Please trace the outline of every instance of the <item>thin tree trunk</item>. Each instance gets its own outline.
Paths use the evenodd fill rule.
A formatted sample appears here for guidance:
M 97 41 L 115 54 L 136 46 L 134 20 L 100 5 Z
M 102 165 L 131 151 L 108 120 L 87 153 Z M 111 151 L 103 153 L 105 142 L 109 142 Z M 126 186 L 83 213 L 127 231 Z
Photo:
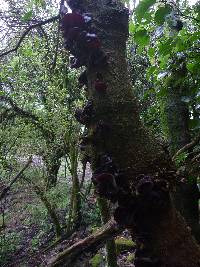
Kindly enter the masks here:
M 185 69 L 182 71 L 173 71 L 170 77 L 166 81 L 166 95 L 163 99 L 164 119 L 165 117 L 164 123 L 166 128 L 166 132 L 169 140 L 171 154 L 174 155 L 177 151 L 183 147 L 191 141 L 190 137 L 189 124 L 189 112 L 187 104 L 182 99 L 185 94 L 186 89 L 182 83 L 182 79 L 185 74 Z M 176 207 L 181 213 L 184 217 L 191 228 L 193 233 L 199 243 L 200 241 L 199 212 L 198 201 L 199 203 L 199 191 L 197 185 L 197 179 L 195 178 L 191 180 L 187 177 L 186 183 L 180 183 L 176 188 L 176 190 L 173 195 Z M 190 172 L 190 176 L 193 176 Z M 178 61 L 177 64 L 180 65 Z
M 108 267 L 116 267 L 118 266 L 117 262 L 116 247 L 114 239 L 111 239 L 106 242 L 106 243 L 107 263 Z M 98 198 L 98 205 L 101 213 L 101 217 L 103 224 L 106 224 L 110 219 L 110 213 L 107 201 L 106 200 L 102 198 Z
M 61 163 L 61 162 L 60 158 L 57 158 L 57 155 L 49 155 L 48 158 L 45 158 L 46 172 L 46 185 L 47 191 L 50 188 L 55 187 L 57 183 L 57 177 L 58 173 Z
M 77 171 L 78 167 L 78 151 L 75 145 L 71 148 L 70 155 L 70 162 L 71 166 L 69 167 L 72 178 L 72 186 L 71 197 L 69 214 L 67 230 L 67 232 L 70 231 L 75 228 L 79 227 L 81 222 L 81 204 L 80 189 L 78 175 Z

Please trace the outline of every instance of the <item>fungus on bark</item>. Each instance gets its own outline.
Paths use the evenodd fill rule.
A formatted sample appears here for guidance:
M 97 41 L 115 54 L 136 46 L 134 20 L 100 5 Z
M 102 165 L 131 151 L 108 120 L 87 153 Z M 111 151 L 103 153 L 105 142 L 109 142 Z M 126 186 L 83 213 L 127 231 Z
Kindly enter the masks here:
M 86 86 L 87 88 L 88 82 L 87 75 L 87 71 L 85 71 L 81 73 L 78 79 L 78 80 L 80 87 Z
M 99 39 L 95 33 L 87 33 L 85 37 L 86 45 L 89 49 L 99 49 L 101 47 L 101 43 Z
M 115 179 L 113 175 L 109 173 L 100 173 L 102 174 L 94 175 L 92 178 L 93 182 L 96 187 L 96 191 L 99 195 L 111 200 L 113 200 L 118 192 L 118 188 L 116 184 Z
M 79 27 L 72 27 L 74 28 L 70 28 L 67 33 L 65 37 L 66 37 L 68 41 L 77 41 L 79 37 L 81 30 Z
M 76 69 L 81 67 L 84 66 L 84 60 L 83 62 L 80 58 L 72 57 L 70 59 L 70 66 L 71 68 L 75 68 Z
M 154 184 L 151 177 L 150 176 L 140 175 L 141 176 L 136 178 L 140 178 L 140 179 L 137 185 L 136 186 L 136 190 L 138 194 L 145 195 L 152 191 Z
M 80 14 L 74 12 L 72 13 L 68 13 L 63 16 L 62 20 L 61 24 L 62 22 L 62 28 L 64 32 L 64 36 L 68 36 L 67 35 L 70 29 L 75 27 L 80 29 L 84 29 L 86 26 L 84 17 Z
M 99 174 L 103 172 L 112 173 L 110 174 L 115 175 L 118 171 L 118 170 L 111 157 L 107 154 L 104 154 L 100 156 L 98 164 L 99 167 L 94 171 L 94 174 Z
M 91 101 L 88 101 L 86 105 L 83 109 L 77 108 L 75 111 L 75 117 L 77 120 L 79 122 L 84 125 L 88 125 L 86 124 L 90 123 L 93 113 L 93 105 Z
M 103 67 L 107 66 L 108 62 L 107 59 L 107 55 L 100 49 L 94 49 L 94 50 L 91 54 L 89 60 L 89 66 L 92 68 L 103 68 Z
M 91 100 L 89 100 L 86 104 L 83 110 L 83 114 L 85 115 L 92 116 L 92 115 L 94 111 L 93 104 Z
M 105 82 L 98 79 L 96 81 L 95 79 L 94 85 L 97 92 L 101 93 L 105 93 L 107 88 L 107 86 Z
M 120 207 L 117 207 L 114 213 L 114 218 L 115 220 L 118 224 L 128 228 L 134 225 L 135 222 L 134 217 L 134 211 L 131 209 L 124 207 L 118 206 Z

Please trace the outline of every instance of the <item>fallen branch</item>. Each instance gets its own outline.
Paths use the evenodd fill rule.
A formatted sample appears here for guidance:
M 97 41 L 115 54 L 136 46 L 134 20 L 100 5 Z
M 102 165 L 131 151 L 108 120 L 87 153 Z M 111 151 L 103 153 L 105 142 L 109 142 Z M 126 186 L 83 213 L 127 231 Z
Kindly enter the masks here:
M 187 144 L 175 153 L 173 157 L 172 158 L 173 162 L 175 160 L 177 156 L 191 148 L 193 148 L 196 144 L 200 142 L 200 133 L 193 141 Z
M 118 234 L 122 232 L 123 229 L 113 220 L 115 219 L 111 219 L 109 222 L 104 225 L 95 233 L 84 239 L 79 241 L 59 254 L 58 254 L 56 258 L 51 261 L 49 266 L 52 267 L 60 267 L 60 266 L 64 267 L 75 266 L 74 262 L 78 260 L 82 260 L 80 258 L 84 253 L 84 257 L 92 257 L 93 253 L 94 255 L 98 249 L 104 245 L 105 241 L 106 241 L 112 238 Z
M 38 27 L 55 21 L 59 19 L 59 15 L 56 16 L 51 18 L 50 18 L 44 21 L 42 21 L 38 23 L 32 25 L 26 29 L 20 38 L 17 44 L 14 48 L 7 51 L 1 54 L 0 53 L 0 57 L 2 57 L 10 53 L 15 52 L 17 51 L 21 44 L 24 39 L 29 32 L 33 29 Z
M 5 197 L 7 193 L 11 188 L 11 187 L 18 179 L 19 178 L 21 177 L 23 173 L 28 167 L 32 161 L 32 160 L 31 156 L 25 165 L 13 179 L 10 183 L 9 186 L 5 187 L 1 193 L 0 196 L 0 201 Z

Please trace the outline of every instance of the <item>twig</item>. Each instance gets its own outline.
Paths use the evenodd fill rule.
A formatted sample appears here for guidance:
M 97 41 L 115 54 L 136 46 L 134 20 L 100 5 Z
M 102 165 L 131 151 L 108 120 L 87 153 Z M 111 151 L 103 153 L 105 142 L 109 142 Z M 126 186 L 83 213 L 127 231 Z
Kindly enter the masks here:
M 60 37 L 60 28 L 61 16 L 59 16 L 59 20 L 58 27 L 57 38 L 55 39 L 57 39 L 55 51 L 55 54 L 52 65 L 51 70 L 52 71 L 55 69 L 57 60 L 58 52 Z M 62 12 L 62 7 L 64 4 L 64 0 L 61 0 L 60 4 L 59 13 L 60 15 Z
M 172 158 L 173 162 L 175 160 L 177 156 L 189 149 L 195 146 L 200 140 L 200 133 L 193 141 L 187 144 L 186 145 L 176 152 Z
M 10 183 L 9 186 L 8 186 L 5 188 L 3 190 L 0 195 L 0 201 L 5 197 L 7 193 L 11 188 L 11 187 L 17 180 L 17 179 L 21 177 L 23 173 L 28 167 L 32 161 L 32 157 L 31 156 L 25 165 L 13 179 Z
M 21 36 L 17 44 L 14 48 L 7 51 L 1 54 L 0 53 L 0 57 L 2 57 L 9 54 L 9 53 L 16 52 L 20 46 L 22 42 L 28 33 L 33 29 L 40 26 L 53 22 L 59 19 L 60 16 L 58 15 L 56 16 L 55 16 L 44 21 L 42 21 L 33 25 L 32 25 L 26 29 L 22 35 Z

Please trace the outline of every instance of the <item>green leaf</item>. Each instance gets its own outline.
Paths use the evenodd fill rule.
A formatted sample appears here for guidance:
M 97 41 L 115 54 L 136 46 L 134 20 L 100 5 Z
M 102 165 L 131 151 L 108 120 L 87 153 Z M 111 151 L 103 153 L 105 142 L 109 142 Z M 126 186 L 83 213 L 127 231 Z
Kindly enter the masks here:
M 148 68 L 147 71 L 147 77 L 150 78 L 150 77 L 154 72 L 157 68 L 156 66 L 152 66 Z
M 136 28 L 135 24 L 133 24 L 132 20 L 129 24 L 129 31 L 130 33 L 134 33 Z
M 165 87 L 161 87 L 163 88 L 160 88 L 159 92 L 157 94 L 158 97 L 165 97 L 167 94 L 167 89 Z
M 167 14 L 168 16 L 169 12 L 170 14 L 172 10 L 170 6 L 171 5 L 167 5 L 164 7 L 160 7 L 155 13 L 155 15 L 154 19 L 156 23 L 156 24 L 160 26 L 161 25 L 165 22 L 165 18 Z
M 199 129 L 200 129 L 200 121 L 197 119 L 191 119 L 189 122 L 189 128 L 194 130 Z
M 31 9 L 29 12 L 28 10 L 28 12 L 24 14 L 25 15 L 21 17 L 21 21 L 26 22 L 30 20 L 32 18 L 33 12 Z
M 149 9 L 152 6 L 156 3 L 156 0 L 142 0 L 138 5 L 135 10 L 135 14 L 136 18 L 139 22 L 141 21 L 145 14 Z
M 150 58 L 154 57 L 156 52 L 155 48 L 152 47 L 148 49 L 148 54 Z
M 188 62 L 186 66 L 189 71 L 193 73 L 196 73 L 197 70 L 199 70 L 199 64 L 195 62 L 189 62 L 189 64 Z
M 134 38 L 136 43 L 141 46 L 145 46 L 149 44 L 150 38 L 148 34 L 146 29 L 142 29 L 142 30 L 137 31 L 135 34 Z
M 171 53 L 173 49 L 173 42 L 171 38 L 169 39 L 165 42 L 159 44 L 159 53 L 163 56 L 165 56 Z

